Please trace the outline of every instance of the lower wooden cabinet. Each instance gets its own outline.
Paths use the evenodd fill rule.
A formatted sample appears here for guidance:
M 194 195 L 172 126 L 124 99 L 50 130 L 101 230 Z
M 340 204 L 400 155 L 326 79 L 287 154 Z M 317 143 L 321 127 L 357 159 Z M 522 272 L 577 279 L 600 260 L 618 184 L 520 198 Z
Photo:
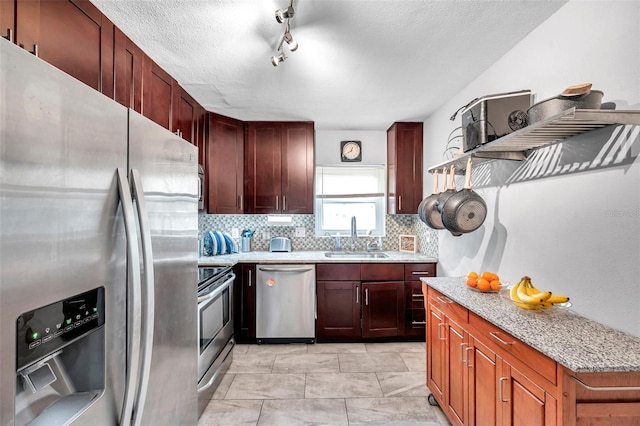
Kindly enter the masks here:
M 640 371 L 601 373 L 576 373 L 571 371 L 433 289 L 423 284 L 427 317 L 427 334 L 426 385 L 451 423 L 455 425 L 525 425 L 530 426 L 567 425 L 640 425 Z
M 316 328 L 317 330 L 317 338 L 320 340 L 351 341 L 359 339 L 361 334 L 360 294 L 361 288 L 360 281 L 317 281 L 316 289 L 317 293 L 317 303 L 318 315 Z
M 383 281 L 381 282 L 363 282 L 362 285 L 362 338 L 370 338 L 402 337 L 404 332 L 404 281 Z
M 424 296 L 422 292 L 422 283 L 419 278 L 428 277 L 436 277 L 436 263 L 413 263 L 404 265 L 405 289 L 405 324 L 404 337 L 408 340 L 420 340 L 424 341 L 426 328 L 426 319 L 424 303 Z
M 493 326 L 433 289 L 429 289 L 426 305 L 428 329 L 427 336 L 427 386 L 453 425 L 557 425 L 557 388 L 552 381 L 532 370 L 526 371 L 519 366 L 520 360 L 509 356 L 516 347 L 528 362 L 546 369 L 545 363 L 554 362 L 505 333 L 489 329 Z M 502 351 L 499 345 L 509 346 Z M 478 329 L 472 325 L 483 323 Z M 544 357 L 538 365 L 535 360 Z M 493 339 L 487 336 L 498 336 Z
M 435 276 L 436 263 L 414 264 L 388 263 L 344 264 L 327 263 L 316 265 L 317 293 L 317 328 L 316 337 L 319 342 L 328 342 L 332 341 L 351 342 L 364 340 L 389 341 L 424 339 L 426 323 L 421 283 L 419 279 L 424 276 Z
M 256 268 L 256 264 L 239 264 L 234 267 L 236 278 L 234 285 L 234 310 L 233 314 L 234 320 L 234 333 L 236 341 L 243 343 L 250 343 L 256 341 L 256 290 L 255 286 Z

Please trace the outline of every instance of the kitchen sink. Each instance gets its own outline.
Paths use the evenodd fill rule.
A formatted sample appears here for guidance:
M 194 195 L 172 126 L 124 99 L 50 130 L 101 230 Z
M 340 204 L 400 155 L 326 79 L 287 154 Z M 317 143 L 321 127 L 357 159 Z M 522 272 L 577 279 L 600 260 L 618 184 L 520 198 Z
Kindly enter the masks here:
M 324 255 L 329 258 L 386 258 L 390 257 L 385 253 L 381 252 L 371 252 L 361 251 L 357 252 L 345 251 L 335 251 L 331 252 L 325 252 Z

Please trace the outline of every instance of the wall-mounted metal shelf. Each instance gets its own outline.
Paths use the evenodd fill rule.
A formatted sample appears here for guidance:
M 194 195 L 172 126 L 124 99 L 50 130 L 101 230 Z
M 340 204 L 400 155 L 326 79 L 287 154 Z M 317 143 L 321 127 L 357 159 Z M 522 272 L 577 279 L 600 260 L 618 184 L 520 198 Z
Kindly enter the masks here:
M 427 172 L 433 173 L 447 167 L 454 166 L 457 174 L 464 174 L 468 157 L 472 156 L 474 166 L 490 161 L 501 160 L 514 160 L 521 161 L 526 159 L 529 152 L 586 132 L 611 125 L 621 124 L 640 125 L 640 110 L 627 111 L 605 110 L 583 110 L 572 108 L 561 113 L 542 121 L 533 124 L 464 153 L 455 158 L 430 167 Z

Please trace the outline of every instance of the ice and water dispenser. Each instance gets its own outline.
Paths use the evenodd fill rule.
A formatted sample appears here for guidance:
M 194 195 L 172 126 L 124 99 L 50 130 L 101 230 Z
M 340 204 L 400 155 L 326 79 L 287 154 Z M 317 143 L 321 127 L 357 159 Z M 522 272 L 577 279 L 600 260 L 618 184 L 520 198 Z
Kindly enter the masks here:
M 63 425 L 68 424 L 81 415 L 105 389 L 105 338 L 104 334 L 105 312 L 104 288 L 100 287 L 90 291 L 22 314 L 17 318 L 16 329 L 16 378 L 15 425 Z

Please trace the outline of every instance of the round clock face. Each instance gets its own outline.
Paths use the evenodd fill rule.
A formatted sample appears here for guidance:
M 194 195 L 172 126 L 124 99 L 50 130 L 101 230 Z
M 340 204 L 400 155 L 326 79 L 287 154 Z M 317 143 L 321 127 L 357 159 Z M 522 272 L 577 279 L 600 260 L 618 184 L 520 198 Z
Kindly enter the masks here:
M 341 154 L 343 159 L 349 161 L 357 160 L 361 158 L 361 145 L 354 141 L 349 141 L 342 146 Z

